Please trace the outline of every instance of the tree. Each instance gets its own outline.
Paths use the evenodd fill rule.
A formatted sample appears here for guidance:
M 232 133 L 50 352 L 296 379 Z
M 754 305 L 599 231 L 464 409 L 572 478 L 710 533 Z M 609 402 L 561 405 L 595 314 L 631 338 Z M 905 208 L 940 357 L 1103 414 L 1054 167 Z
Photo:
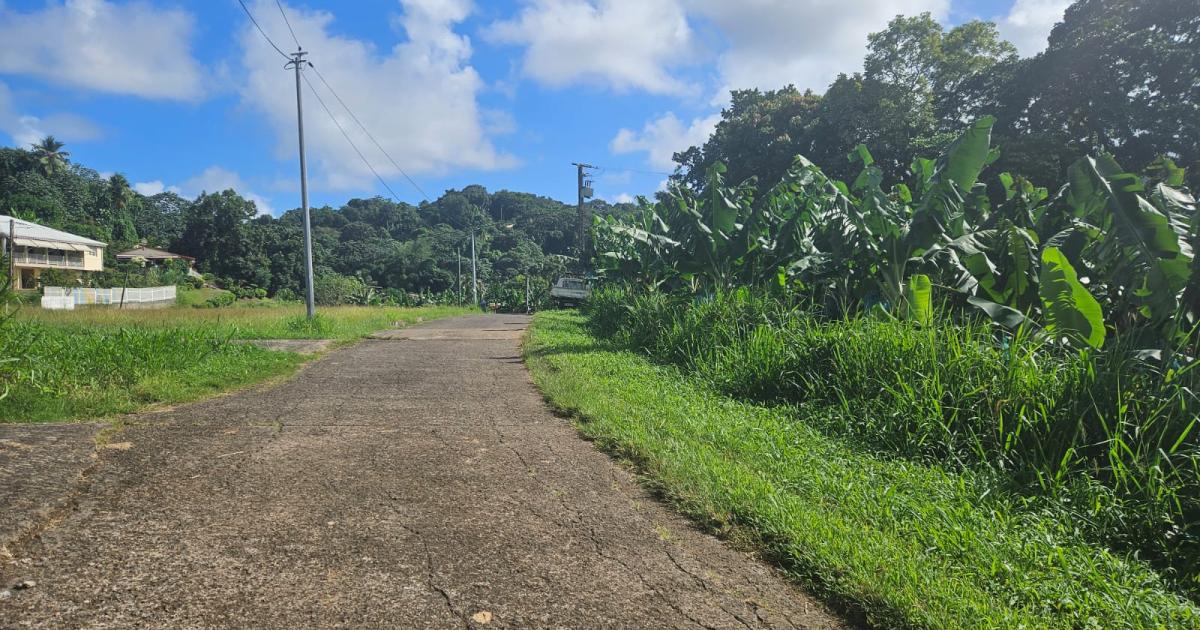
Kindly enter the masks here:
M 1062 22 L 1051 33 L 1048 48 L 1011 77 L 996 107 L 1001 124 L 997 139 L 1006 147 L 1030 143 L 1053 157 L 1054 169 L 1046 173 L 1049 184 L 1061 182 L 1069 165 L 1080 155 L 1102 152 L 1112 153 L 1125 167 L 1138 172 L 1163 154 L 1190 168 L 1193 187 L 1200 186 L 1200 5 L 1193 0 L 1080 0 L 1069 7 Z M 1003 166 L 1011 169 L 1015 162 L 1005 159 Z
M 134 194 L 127 179 L 123 175 L 116 173 L 111 176 L 108 181 L 108 190 L 109 202 L 114 210 L 120 211 L 125 209 L 133 198 Z
M 37 161 L 41 166 L 43 172 L 48 178 L 64 170 L 70 153 L 63 150 L 64 144 L 51 135 L 48 135 L 39 142 L 31 145 Z
M 810 155 L 814 149 L 813 127 L 822 98 L 809 91 L 802 92 L 790 85 L 778 90 L 739 90 L 732 92 L 730 105 L 722 111 L 721 118 L 712 135 L 701 147 L 692 147 L 674 156 L 685 174 L 685 181 L 695 186 L 702 185 L 705 174 L 714 163 L 723 162 L 729 169 L 727 176 L 730 181 L 738 182 L 756 176 L 765 182 L 775 182 L 788 170 L 796 154 Z
M 202 194 L 189 208 L 184 221 L 184 229 L 179 240 L 174 246 L 174 251 L 192 256 L 197 259 L 202 270 L 224 277 L 263 288 L 270 284 L 270 262 L 263 251 L 261 239 L 256 240 L 248 224 L 257 212 L 253 202 L 244 199 L 231 189 L 220 193 Z

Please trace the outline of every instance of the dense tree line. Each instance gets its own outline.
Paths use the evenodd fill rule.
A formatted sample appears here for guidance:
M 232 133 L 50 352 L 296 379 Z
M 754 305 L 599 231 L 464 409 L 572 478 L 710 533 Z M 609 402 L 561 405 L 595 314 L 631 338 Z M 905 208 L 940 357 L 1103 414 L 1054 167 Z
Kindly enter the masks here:
M 1129 170 L 1142 171 L 1162 155 L 1189 169 L 1191 188 L 1200 188 L 1200 4 L 1192 0 L 1078 0 L 1050 35 L 1048 49 L 1032 58 L 1020 58 L 1012 45 L 1002 39 L 993 23 L 974 21 L 946 30 L 928 14 L 894 19 L 885 31 L 871 35 L 862 73 L 840 75 L 822 96 L 789 86 L 776 90 L 736 90 L 713 135 L 705 144 L 676 154 L 681 179 L 699 188 L 709 167 L 719 161 L 728 165 L 727 180 L 737 183 L 755 175 L 766 186 L 779 181 L 797 155 L 804 155 L 835 179 L 851 182 L 859 167 L 846 157 L 860 142 L 868 146 L 890 182 L 904 178 L 915 156 L 937 154 L 967 122 L 989 114 L 998 118 L 993 137 L 1003 151 L 993 170 L 1027 173 L 1037 185 L 1056 187 L 1066 181 L 1066 169 L 1082 155 L 1108 153 Z
M 103 178 L 95 171 L 71 162 L 62 145 L 51 137 L 29 149 L 0 148 L 0 211 L 108 243 L 106 267 L 120 268 L 113 255 L 140 242 L 197 258 L 198 270 L 212 274 L 222 285 L 263 289 L 270 294 L 301 294 L 304 285 L 302 213 L 296 208 L 276 217 L 259 214 L 255 204 L 232 190 L 208 192 L 190 200 L 170 191 L 147 197 L 132 190 L 124 175 Z M 494 288 L 531 274 L 547 280 L 564 271 L 575 251 L 575 207 L 545 197 L 512 191 L 492 192 L 473 184 L 416 206 L 380 198 L 352 199 L 339 208 L 323 207 L 312 209 L 314 260 L 317 275 L 357 278 L 365 286 L 411 293 L 442 293 L 458 289 L 459 255 L 463 262 L 463 275 L 469 279 L 469 236 L 476 233 L 480 277 L 485 285 Z M 592 202 L 594 212 L 608 214 L 615 209 L 599 199 Z M 469 280 L 463 280 L 463 294 L 470 295 Z

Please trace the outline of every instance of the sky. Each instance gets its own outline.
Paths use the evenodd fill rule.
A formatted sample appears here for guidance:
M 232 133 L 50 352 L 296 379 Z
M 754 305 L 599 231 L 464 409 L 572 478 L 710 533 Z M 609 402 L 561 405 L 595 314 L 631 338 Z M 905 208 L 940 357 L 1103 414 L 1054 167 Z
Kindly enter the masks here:
M 573 161 L 593 164 L 596 196 L 614 202 L 654 193 L 673 169 L 671 154 L 706 140 L 731 89 L 796 87 L 822 92 L 838 73 L 860 70 L 868 33 L 881 30 L 894 15 L 928 12 L 948 26 L 974 19 L 992 20 L 1026 57 L 1039 53 L 1070 0 L 353 0 L 244 0 L 267 36 L 287 54 L 302 45 L 314 67 L 304 70 L 303 101 L 311 204 L 339 206 L 350 198 L 382 195 L 413 203 L 468 185 L 531 192 L 573 203 L 576 183 Z M 300 205 L 295 74 L 250 21 L 237 0 L 0 0 L 0 145 L 25 146 L 50 133 L 65 142 L 72 160 L 105 173 L 122 172 L 143 195 L 172 190 L 189 197 L 232 187 L 257 204 L 260 212 L 277 214 Z

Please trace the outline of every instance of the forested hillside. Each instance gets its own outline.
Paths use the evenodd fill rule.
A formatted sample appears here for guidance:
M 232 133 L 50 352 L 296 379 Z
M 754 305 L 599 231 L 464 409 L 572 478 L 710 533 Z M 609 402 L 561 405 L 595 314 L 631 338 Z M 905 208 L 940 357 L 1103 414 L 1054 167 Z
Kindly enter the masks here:
M 63 146 L 50 139 L 32 148 L 0 148 L 0 211 L 109 243 L 107 268 L 124 271 L 112 256 L 140 241 L 196 258 L 198 270 L 212 274 L 224 286 L 264 289 L 270 295 L 300 295 L 304 285 L 302 213 L 294 209 L 276 217 L 260 215 L 254 203 L 232 190 L 209 191 L 191 200 L 169 191 L 148 197 L 136 193 L 121 173 L 103 179 L 95 170 L 71 162 Z M 493 193 L 475 185 L 447 192 L 435 201 L 415 206 L 378 197 L 348 200 L 343 206 L 313 208 L 314 260 L 317 276 L 327 282 L 350 279 L 351 290 L 358 286 L 409 293 L 443 293 L 456 290 L 459 254 L 463 255 L 463 293 L 469 297 L 469 239 L 472 229 L 476 232 L 480 279 L 492 298 L 499 297 L 505 284 L 519 281 L 522 296 L 526 273 L 548 280 L 564 270 L 575 249 L 575 207 L 529 193 L 502 191 Z M 589 202 L 594 212 L 605 214 L 621 210 L 599 200 Z M 104 283 L 105 275 L 88 279 Z

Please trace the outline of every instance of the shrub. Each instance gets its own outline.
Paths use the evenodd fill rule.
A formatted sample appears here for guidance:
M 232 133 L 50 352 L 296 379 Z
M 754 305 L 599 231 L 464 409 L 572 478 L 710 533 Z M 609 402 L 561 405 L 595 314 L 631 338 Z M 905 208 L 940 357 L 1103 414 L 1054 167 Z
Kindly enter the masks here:
M 1191 592 L 1200 590 L 1200 432 L 1198 428 L 1200 377 L 1193 364 L 1167 364 L 1136 352 L 1135 340 L 1119 338 L 1104 351 L 1073 351 L 1021 332 L 996 336 L 994 327 L 976 320 L 936 320 L 925 326 L 884 316 L 826 320 L 805 309 L 745 289 L 698 300 L 654 292 L 640 294 L 612 288 L 596 291 L 585 308 L 594 329 L 617 343 L 643 352 L 660 361 L 681 365 L 726 394 L 758 401 L 820 407 L 829 413 L 813 414 L 821 428 L 877 451 L 990 471 L 1007 487 L 1046 509 L 1062 511 L 1064 518 L 1113 548 L 1137 552 Z
M 351 303 L 354 297 L 366 292 L 367 287 L 359 278 L 332 273 L 319 275 L 314 281 L 314 296 L 316 303 L 323 305 L 338 305 Z
M 236 298 L 232 292 L 222 291 L 206 299 L 200 306 L 210 308 L 216 308 L 228 306 L 233 304 Z

